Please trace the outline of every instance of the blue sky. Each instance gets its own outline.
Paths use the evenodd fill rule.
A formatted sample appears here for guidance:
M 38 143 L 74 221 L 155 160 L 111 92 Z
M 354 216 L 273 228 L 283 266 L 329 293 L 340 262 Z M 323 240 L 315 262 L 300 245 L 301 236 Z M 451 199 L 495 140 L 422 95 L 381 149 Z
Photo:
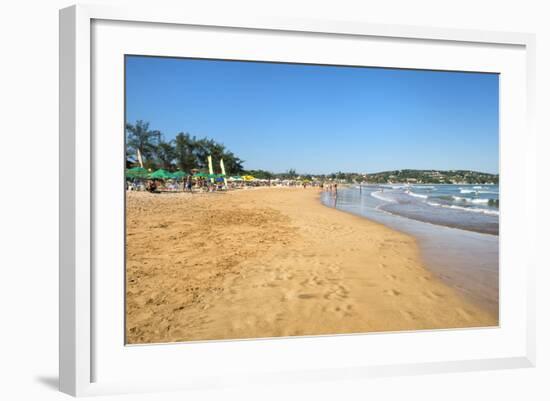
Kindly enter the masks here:
M 266 63 L 127 56 L 126 61 L 126 118 L 131 124 L 140 119 L 150 122 L 150 128 L 162 131 L 167 141 L 182 131 L 201 137 L 206 136 L 223 143 L 244 161 L 245 169 L 264 169 L 279 173 L 294 168 L 300 173 L 361 172 L 374 172 L 399 169 L 464 169 L 498 173 L 498 75 L 488 74 Z

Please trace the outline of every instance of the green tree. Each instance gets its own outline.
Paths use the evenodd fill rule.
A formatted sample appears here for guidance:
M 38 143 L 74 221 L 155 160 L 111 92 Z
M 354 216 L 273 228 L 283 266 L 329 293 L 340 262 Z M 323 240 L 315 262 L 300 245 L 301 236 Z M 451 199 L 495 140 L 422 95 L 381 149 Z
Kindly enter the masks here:
M 224 155 L 226 150 L 224 145 L 220 143 L 215 142 L 214 140 L 205 138 L 203 143 L 204 149 L 206 156 L 212 156 L 212 161 L 214 166 L 218 165 L 219 161 Z M 205 161 L 205 165 L 207 165 L 207 158 Z M 216 169 L 216 167 L 213 168 Z
M 139 120 L 133 125 L 128 123 L 126 124 L 127 146 L 127 154 L 129 150 L 132 155 L 135 156 L 135 160 L 138 160 L 138 150 L 144 162 L 153 157 L 156 150 L 156 147 L 160 141 L 160 131 L 149 130 L 149 123 Z
M 254 176 L 255 178 L 264 179 L 272 179 L 274 178 L 274 174 L 268 171 L 264 170 L 247 170 L 249 171 L 245 171 L 244 174 Z
M 223 156 L 224 163 L 227 175 L 228 174 L 241 174 L 243 171 L 243 165 L 244 161 L 237 157 L 231 152 L 230 151 L 226 151 Z
M 178 133 L 173 141 L 163 141 L 162 134 L 158 131 L 149 130 L 149 122 L 138 120 L 134 125 L 126 124 L 127 139 L 126 156 L 128 166 L 136 163 L 138 150 L 142 156 L 144 167 L 154 169 L 161 167 L 167 169 L 172 168 L 175 163 L 179 169 L 188 172 L 194 169 L 206 169 L 208 165 L 208 157 L 211 156 L 215 172 L 220 172 L 220 159 L 224 160 L 225 169 L 227 174 L 241 174 L 244 170 L 243 166 L 244 161 L 238 157 L 223 144 L 206 137 L 198 139 L 188 133 L 182 132 Z
M 210 146 L 208 138 L 197 139 L 193 136 L 194 144 L 194 148 L 193 153 L 196 159 L 197 167 L 203 169 L 208 167 L 208 157 L 210 154 Z
M 197 158 L 196 154 L 197 148 L 197 142 L 195 137 L 191 137 L 188 133 L 179 132 L 176 136 L 175 140 L 174 155 L 174 159 L 176 160 L 178 168 L 184 171 L 188 172 L 193 169 L 199 167 Z
M 161 139 L 156 149 L 156 153 L 160 166 L 165 169 L 171 169 L 173 166 L 173 162 L 176 157 L 176 151 L 173 145 L 173 141 L 169 141 L 167 142 Z

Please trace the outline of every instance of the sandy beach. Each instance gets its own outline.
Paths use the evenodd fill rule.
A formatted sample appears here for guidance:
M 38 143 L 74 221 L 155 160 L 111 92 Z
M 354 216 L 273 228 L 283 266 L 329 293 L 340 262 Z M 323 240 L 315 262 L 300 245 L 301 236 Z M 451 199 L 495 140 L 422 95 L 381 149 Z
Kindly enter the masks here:
M 424 265 L 414 238 L 372 221 L 324 206 L 319 201 L 319 190 L 312 188 L 262 188 L 210 194 L 151 194 L 144 192 L 127 192 L 126 340 L 128 344 L 224 339 L 232 339 L 386 331 L 493 326 L 498 324 L 498 316 L 469 302 L 431 274 Z

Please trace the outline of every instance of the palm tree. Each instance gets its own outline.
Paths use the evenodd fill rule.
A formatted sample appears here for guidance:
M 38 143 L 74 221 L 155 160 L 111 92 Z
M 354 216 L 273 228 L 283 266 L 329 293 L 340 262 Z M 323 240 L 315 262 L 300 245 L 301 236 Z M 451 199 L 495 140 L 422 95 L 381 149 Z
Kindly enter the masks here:
M 194 137 L 193 138 L 195 146 L 193 152 L 196 158 L 197 167 L 204 168 L 208 166 L 208 156 L 211 154 L 210 149 L 210 142 L 213 142 L 207 138 L 203 138 L 198 140 Z
M 178 167 L 183 171 L 189 172 L 192 169 L 198 167 L 197 158 L 195 153 L 196 151 L 197 145 L 195 137 L 191 138 L 189 134 L 182 132 L 176 135 L 175 141 L 174 158 L 176 159 Z
M 224 159 L 224 164 L 227 172 L 237 174 L 243 171 L 243 161 L 230 151 L 224 145 L 206 137 L 200 139 L 182 131 L 171 141 L 164 141 L 159 131 L 149 129 L 149 123 L 138 119 L 134 125 L 126 124 L 127 143 L 126 156 L 128 164 L 139 160 L 141 167 L 170 169 L 175 161 L 179 169 L 188 172 L 196 168 L 203 169 L 208 167 L 208 156 L 211 156 L 214 166 L 218 166 L 220 159 Z
M 211 156 L 214 163 L 218 163 L 220 159 L 224 156 L 226 149 L 224 145 L 220 143 L 218 143 L 211 139 L 206 139 L 205 137 L 203 147 L 204 145 L 204 150 L 206 154 Z
M 226 170 L 229 173 L 235 174 L 239 174 L 243 172 L 243 165 L 244 161 L 237 157 L 230 151 L 226 151 L 223 155 L 224 162 Z
M 143 160 L 150 158 L 155 154 L 156 146 L 160 141 L 161 132 L 149 130 L 149 123 L 139 120 L 133 125 L 128 123 L 126 124 L 127 140 L 127 147 L 136 153 L 136 158 L 139 162 L 140 156 Z
M 159 161 L 160 166 L 164 169 L 171 169 L 172 163 L 176 157 L 176 151 L 173 145 L 173 141 L 169 141 L 167 142 L 161 139 L 156 149 L 156 154 Z

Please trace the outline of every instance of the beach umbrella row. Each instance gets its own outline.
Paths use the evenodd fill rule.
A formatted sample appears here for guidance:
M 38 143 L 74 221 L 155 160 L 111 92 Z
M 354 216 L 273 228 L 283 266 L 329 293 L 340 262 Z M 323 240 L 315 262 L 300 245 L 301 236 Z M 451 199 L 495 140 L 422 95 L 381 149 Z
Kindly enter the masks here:
M 126 177 L 129 178 L 147 178 L 147 177 L 149 173 L 145 168 L 139 167 L 135 167 L 126 170 Z
M 140 167 L 135 167 L 126 170 L 126 178 L 157 179 L 180 179 L 189 175 L 182 171 L 177 171 L 172 173 L 168 171 L 163 169 L 159 169 L 151 173 L 149 173 L 147 169 Z M 223 174 L 209 174 L 200 172 L 193 175 L 193 177 L 200 178 L 205 178 L 218 180 L 222 180 L 226 176 Z
M 126 178 L 157 179 L 179 179 L 187 176 L 188 174 L 182 171 L 177 171 L 173 173 L 167 171 L 163 169 L 159 169 L 152 173 L 150 173 L 147 169 L 140 167 L 134 167 L 126 170 Z
M 149 178 L 152 179 L 170 179 L 174 178 L 171 173 L 163 169 L 159 169 L 149 175 Z
M 227 179 L 230 181 L 258 181 L 258 179 L 253 176 L 249 175 L 240 176 L 236 175 L 238 176 L 231 176 Z
M 188 174 L 182 171 L 179 170 L 173 173 L 172 172 L 172 177 L 176 179 L 180 179 L 185 177 L 189 175 Z

